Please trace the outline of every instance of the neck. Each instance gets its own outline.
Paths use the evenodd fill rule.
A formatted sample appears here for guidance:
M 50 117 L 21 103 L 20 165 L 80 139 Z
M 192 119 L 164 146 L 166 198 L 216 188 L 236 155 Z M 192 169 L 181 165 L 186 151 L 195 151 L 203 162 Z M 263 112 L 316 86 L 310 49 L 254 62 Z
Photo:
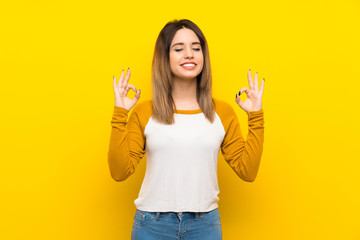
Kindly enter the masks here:
M 198 109 L 199 107 L 197 101 L 196 95 L 197 85 L 197 80 L 196 78 L 189 80 L 191 79 L 182 79 L 174 78 L 173 81 L 172 96 L 175 103 L 175 105 L 177 109 Z

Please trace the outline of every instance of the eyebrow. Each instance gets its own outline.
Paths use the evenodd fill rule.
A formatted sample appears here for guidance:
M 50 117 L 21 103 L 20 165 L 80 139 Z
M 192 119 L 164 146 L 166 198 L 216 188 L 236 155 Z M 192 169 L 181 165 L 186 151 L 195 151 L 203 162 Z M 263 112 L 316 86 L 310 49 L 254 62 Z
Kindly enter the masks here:
M 171 48 L 175 46 L 176 45 L 184 45 L 184 43 L 180 42 L 178 43 L 176 43 L 171 46 Z M 192 44 L 200 44 L 200 42 L 192 42 Z

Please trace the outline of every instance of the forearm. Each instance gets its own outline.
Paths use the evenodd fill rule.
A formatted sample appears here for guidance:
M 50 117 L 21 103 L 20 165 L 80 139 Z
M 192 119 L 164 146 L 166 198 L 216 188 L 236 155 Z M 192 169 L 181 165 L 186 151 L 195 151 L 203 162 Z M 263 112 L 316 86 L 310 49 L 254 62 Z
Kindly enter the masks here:
M 226 160 L 230 166 L 239 177 L 243 180 L 248 182 L 252 182 L 255 180 L 259 167 L 262 153 L 264 137 L 264 129 L 263 110 L 259 111 L 251 111 L 248 120 L 248 125 L 249 129 L 247 139 L 246 141 L 242 136 L 239 123 L 235 117 L 233 117 L 233 120 L 228 132 L 225 143 L 222 147 L 222 151 Z
M 131 153 L 129 146 L 129 133 L 127 125 L 128 110 L 119 107 L 115 107 L 113 117 L 111 123 L 112 127 L 109 147 L 108 156 L 108 162 L 111 175 L 114 180 L 119 181 L 123 181 L 127 179 L 130 175 L 134 173 L 140 157 L 141 160 L 141 154 L 137 156 Z
M 120 130 L 116 128 L 112 128 L 108 154 L 108 162 L 111 175 L 114 180 L 119 181 L 123 181 L 129 177 L 134 171 L 134 166 L 131 160 L 127 144 L 126 138 L 127 130 Z
M 241 156 L 240 167 L 243 177 L 245 181 L 250 181 L 250 182 L 254 181 L 257 175 L 263 150 L 264 134 L 264 120 L 263 111 L 262 109 L 258 111 L 254 111 L 250 112 L 248 119 L 248 126 L 249 128 L 246 142 L 244 148 L 245 150 Z

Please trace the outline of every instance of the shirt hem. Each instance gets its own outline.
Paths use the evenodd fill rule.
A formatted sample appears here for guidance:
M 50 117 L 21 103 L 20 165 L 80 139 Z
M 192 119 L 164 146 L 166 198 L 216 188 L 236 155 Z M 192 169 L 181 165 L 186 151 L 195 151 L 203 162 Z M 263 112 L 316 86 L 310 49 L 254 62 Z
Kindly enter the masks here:
M 152 212 L 176 212 L 180 213 L 187 212 L 208 212 L 216 209 L 217 207 L 218 209 L 218 204 L 213 204 L 209 207 L 205 209 L 184 208 L 183 208 L 179 210 L 177 209 L 161 208 L 160 206 L 159 208 L 155 207 L 154 208 L 140 207 L 136 207 L 137 209 L 141 211 Z

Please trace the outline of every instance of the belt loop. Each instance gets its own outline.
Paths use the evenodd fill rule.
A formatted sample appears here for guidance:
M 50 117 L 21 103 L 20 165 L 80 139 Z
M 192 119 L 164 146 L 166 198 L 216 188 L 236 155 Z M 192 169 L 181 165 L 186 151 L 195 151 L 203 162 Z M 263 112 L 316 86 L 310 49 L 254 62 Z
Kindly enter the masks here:
M 159 220 L 160 212 L 157 212 L 156 215 L 156 220 Z
M 199 213 L 197 212 L 195 212 L 195 221 L 199 220 L 198 219 Z

